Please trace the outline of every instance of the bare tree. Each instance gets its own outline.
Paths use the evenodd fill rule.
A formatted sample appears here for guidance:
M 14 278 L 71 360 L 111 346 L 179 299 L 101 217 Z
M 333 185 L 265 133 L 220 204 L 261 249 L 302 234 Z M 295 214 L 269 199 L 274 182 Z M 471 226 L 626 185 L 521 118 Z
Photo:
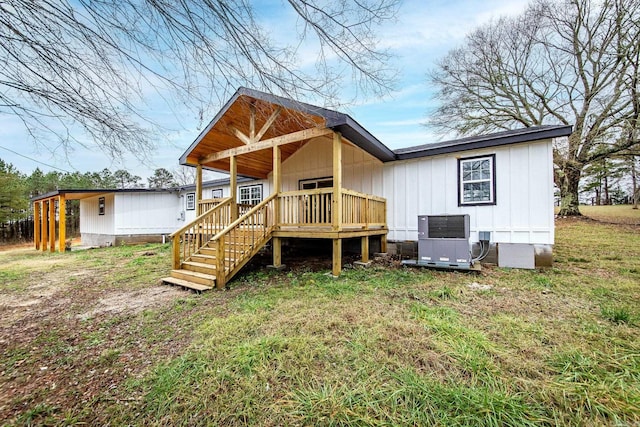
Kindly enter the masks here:
M 291 96 L 318 99 L 325 103 L 336 100 L 345 77 L 351 77 L 359 89 L 375 94 L 385 93 L 391 82 L 386 53 L 378 47 L 375 31 L 378 24 L 394 17 L 398 0 L 362 0 L 357 2 L 300 0 L 288 0 L 278 14 L 277 28 L 286 28 L 290 36 L 287 41 L 275 40 L 266 27 L 266 21 L 247 0 L 183 0 L 177 1 L 155 0 L 1 0 L 0 8 L 0 114 L 10 114 L 20 118 L 37 143 L 56 134 L 60 146 L 67 151 L 84 140 L 76 133 L 78 125 L 103 149 L 114 157 L 128 151 L 135 153 L 148 152 L 156 125 L 140 110 L 150 86 L 168 98 L 177 96 L 204 116 L 213 105 L 241 85 Z M 309 45 L 316 50 L 316 66 L 311 72 L 297 65 L 299 50 Z
M 537 0 L 522 15 L 512 18 L 503 18 L 479 28 L 468 35 L 463 46 L 452 51 L 442 59 L 430 77 L 438 89 L 437 97 L 441 102 L 429 123 L 442 130 L 466 134 L 547 124 L 570 124 L 575 127 L 568 139 L 554 145 L 555 181 L 561 193 L 561 215 L 580 215 L 578 204 L 579 184 L 583 168 L 589 164 L 625 150 L 638 144 L 637 84 L 640 29 L 640 3 L 635 0 Z

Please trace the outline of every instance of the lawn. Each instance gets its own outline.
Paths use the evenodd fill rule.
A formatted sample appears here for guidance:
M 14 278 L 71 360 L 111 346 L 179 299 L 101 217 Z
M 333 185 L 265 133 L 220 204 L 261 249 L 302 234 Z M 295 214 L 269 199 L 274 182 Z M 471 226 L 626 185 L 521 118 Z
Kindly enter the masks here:
M 378 266 L 366 270 L 347 268 L 339 279 L 329 278 L 330 258 L 311 267 L 300 264 L 278 273 L 255 266 L 230 284 L 231 290 L 194 294 L 157 284 L 170 267 L 169 247 L 160 245 L 136 246 L 47 255 L 30 250 L 0 252 L 0 365 L 0 418 L 4 424 L 223 425 L 633 425 L 640 423 L 640 228 L 632 225 L 616 225 L 585 219 L 558 219 L 554 268 L 533 271 L 486 268 L 478 275 Z

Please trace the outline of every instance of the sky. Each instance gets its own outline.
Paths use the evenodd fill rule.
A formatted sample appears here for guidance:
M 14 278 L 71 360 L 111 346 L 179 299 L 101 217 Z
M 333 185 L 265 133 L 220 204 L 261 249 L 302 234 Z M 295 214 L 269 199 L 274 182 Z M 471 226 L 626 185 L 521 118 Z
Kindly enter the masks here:
M 391 149 L 437 142 L 444 137 L 423 126 L 429 114 L 437 105 L 427 79 L 427 73 L 450 50 L 463 43 L 465 35 L 476 27 L 502 16 L 519 14 L 526 8 L 527 0 L 404 0 L 400 6 L 397 19 L 382 26 L 379 31 L 381 44 L 394 55 L 392 64 L 399 72 L 395 91 L 383 99 L 364 99 L 342 109 Z M 200 120 L 194 113 L 181 109 L 177 103 L 168 104 L 161 96 L 150 96 L 146 103 L 146 113 L 163 124 L 166 129 L 153 152 L 147 154 L 148 160 L 142 161 L 132 154 L 126 154 L 123 160 L 112 159 L 88 140 L 85 147 L 76 146 L 72 152 L 66 154 L 58 147 L 53 147 L 46 135 L 41 135 L 38 144 L 30 140 L 19 119 L 14 116 L 0 115 L 0 159 L 13 164 L 19 171 L 29 174 L 37 167 L 46 172 L 53 170 L 72 172 L 99 171 L 106 167 L 112 170 L 126 169 L 146 181 L 156 168 L 162 167 L 172 171 L 178 168 L 178 159 L 213 116 Z M 273 13 L 277 8 L 261 8 L 256 6 L 256 13 Z M 283 16 L 264 16 L 265 23 L 275 22 Z M 276 27 L 271 34 L 278 36 Z M 210 109 L 215 112 L 220 105 Z

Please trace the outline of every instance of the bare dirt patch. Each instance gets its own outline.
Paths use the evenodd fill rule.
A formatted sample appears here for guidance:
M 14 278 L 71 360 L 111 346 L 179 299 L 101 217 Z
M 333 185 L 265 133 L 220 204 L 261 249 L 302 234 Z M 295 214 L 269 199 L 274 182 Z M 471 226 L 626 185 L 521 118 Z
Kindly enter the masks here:
M 153 306 L 161 306 L 171 302 L 185 295 L 185 291 L 174 288 L 164 285 L 157 286 L 137 291 L 129 292 L 123 291 L 111 293 L 99 299 L 93 308 L 83 313 L 77 315 L 78 319 L 85 320 L 94 317 L 99 314 L 106 313 L 116 314 L 123 313 L 136 313 Z

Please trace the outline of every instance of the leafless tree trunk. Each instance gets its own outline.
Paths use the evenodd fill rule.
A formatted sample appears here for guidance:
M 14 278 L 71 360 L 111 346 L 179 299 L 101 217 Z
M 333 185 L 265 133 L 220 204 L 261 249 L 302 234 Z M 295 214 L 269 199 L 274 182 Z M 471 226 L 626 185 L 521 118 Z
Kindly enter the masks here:
M 442 130 L 470 134 L 496 130 L 552 124 L 570 124 L 575 127 L 568 140 L 556 142 L 553 155 L 557 169 L 555 179 L 561 193 L 561 215 L 579 215 L 579 184 L 583 168 L 593 162 L 623 151 L 638 144 L 638 140 L 625 138 L 629 126 L 637 130 L 638 123 L 630 120 L 634 115 L 634 96 L 631 90 L 638 78 L 637 60 L 640 49 L 640 4 L 635 0 L 604 0 L 600 2 L 588 0 L 537 0 L 521 17 L 503 18 L 482 27 L 469 34 L 464 46 L 450 52 L 431 74 L 431 81 L 437 86 L 440 104 L 429 123 Z

